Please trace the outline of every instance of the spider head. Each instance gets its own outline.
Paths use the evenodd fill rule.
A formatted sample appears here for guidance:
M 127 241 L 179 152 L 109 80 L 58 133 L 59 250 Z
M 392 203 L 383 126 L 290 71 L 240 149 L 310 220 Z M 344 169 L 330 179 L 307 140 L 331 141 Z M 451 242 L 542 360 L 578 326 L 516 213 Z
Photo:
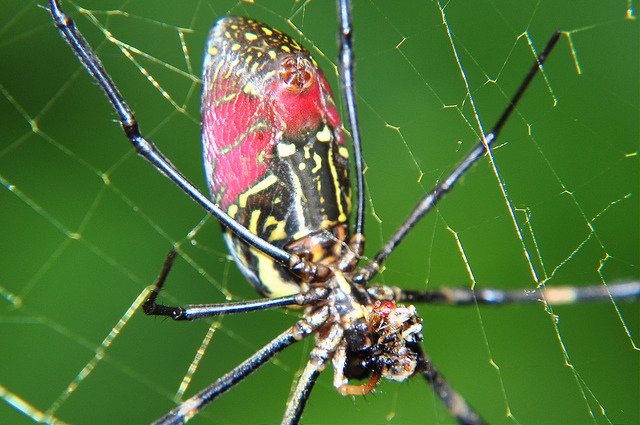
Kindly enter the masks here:
M 396 304 L 391 301 L 377 301 L 366 307 L 367 313 L 364 321 L 350 329 L 345 334 L 347 349 L 344 370 L 344 374 L 347 379 L 363 379 L 372 375 L 396 381 L 402 381 L 413 375 L 416 369 L 418 361 L 418 354 L 412 347 L 422 340 L 422 322 L 413 305 L 406 306 Z
M 398 305 L 391 301 L 382 301 L 376 300 L 369 308 L 368 323 L 372 338 L 372 351 L 374 355 L 374 363 L 373 368 L 379 370 L 383 377 L 397 381 L 402 381 L 413 375 L 417 365 L 418 357 L 416 352 L 410 347 L 422 340 L 422 322 L 413 305 L 406 306 Z

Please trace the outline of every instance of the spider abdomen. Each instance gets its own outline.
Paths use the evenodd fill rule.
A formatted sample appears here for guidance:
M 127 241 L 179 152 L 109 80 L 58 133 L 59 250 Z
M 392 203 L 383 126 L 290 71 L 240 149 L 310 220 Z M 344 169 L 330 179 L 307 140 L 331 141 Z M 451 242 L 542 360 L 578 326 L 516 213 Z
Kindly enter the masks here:
M 347 238 L 351 198 L 348 157 L 339 116 L 326 78 L 308 52 L 285 34 L 257 21 L 239 17 L 225 17 L 216 23 L 210 33 L 204 60 L 202 104 L 202 137 L 205 172 L 211 196 L 228 214 L 255 234 L 273 244 L 316 262 L 331 262 L 340 255 L 343 241 Z M 225 237 L 228 246 L 241 270 L 262 295 L 273 297 L 292 294 L 300 291 L 298 278 L 264 254 L 246 244 L 227 231 Z

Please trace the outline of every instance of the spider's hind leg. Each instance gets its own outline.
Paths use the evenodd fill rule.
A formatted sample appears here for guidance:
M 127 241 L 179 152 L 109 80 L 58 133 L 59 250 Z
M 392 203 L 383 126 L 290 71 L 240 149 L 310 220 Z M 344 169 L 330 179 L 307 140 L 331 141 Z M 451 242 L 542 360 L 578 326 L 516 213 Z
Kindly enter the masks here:
M 295 305 L 302 306 L 313 303 L 326 296 L 326 291 L 322 288 L 315 288 L 305 293 L 300 293 L 283 297 L 217 304 L 208 304 L 190 305 L 183 307 L 158 304 L 156 300 L 163 287 L 176 258 L 177 253 L 173 248 L 167 256 L 153 290 L 143 305 L 143 310 L 146 315 L 166 316 L 176 320 L 194 320 L 214 316 L 246 312 Z

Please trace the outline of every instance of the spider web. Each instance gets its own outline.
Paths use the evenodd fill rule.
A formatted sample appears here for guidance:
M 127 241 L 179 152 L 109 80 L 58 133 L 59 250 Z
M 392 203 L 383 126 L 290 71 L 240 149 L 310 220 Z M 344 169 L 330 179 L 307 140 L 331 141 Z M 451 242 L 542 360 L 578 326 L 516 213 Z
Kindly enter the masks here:
M 491 160 L 485 157 L 392 255 L 378 281 L 410 288 L 465 287 L 534 288 L 538 285 L 582 285 L 639 279 L 638 32 L 635 1 L 541 2 L 523 5 L 507 1 L 431 2 L 401 6 L 388 2 L 355 2 L 358 101 L 365 151 L 368 197 L 367 254 L 372 256 L 423 193 L 450 170 L 493 123 L 545 42 L 557 28 L 565 32 L 542 76 L 538 76 L 495 147 Z M 219 226 L 131 151 L 105 99 L 54 31 L 49 16 L 32 1 L 4 5 L 0 25 L 0 111 L 1 251 L 0 284 L 0 422 L 17 424 L 38 421 L 77 423 L 147 423 L 168 410 L 183 392 L 189 397 L 241 361 L 294 321 L 295 312 L 271 311 L 188 324 L 144 317 L 137 308 L 172 245 L 182 251 L 162 298 L 172 303 L 219 302 L 257 297 L 235 268 L 220 239 Z M 491 423 L 638 423 L 639 419 L 639 303 L 607 302 L 574 306 L 422 307 L 427 351 L 451 383 Z M 64 3 L 134 109 L 144 131 L 189 178 L 204 189 L 199 144 L 199 80 L 202 49 L 209 26 L 222 14 L 249 15 L 295 35 L 312 51 L 337 93 L 335 5 L 324 1 L 189 2 L 179 6 L 133 1 Z M 317 384 L 303 419 L 309 423 L 451 423 L 451 417 L 419 379 L 403 383 L 384 382 L 372 396 L 354 399 L 341 397 L 332 388 L 329 370 Z M 194 422 L 272 423 L 280 419 L 293 379 L 305 362 L 309 345 L 290 348 L 204 412 Z

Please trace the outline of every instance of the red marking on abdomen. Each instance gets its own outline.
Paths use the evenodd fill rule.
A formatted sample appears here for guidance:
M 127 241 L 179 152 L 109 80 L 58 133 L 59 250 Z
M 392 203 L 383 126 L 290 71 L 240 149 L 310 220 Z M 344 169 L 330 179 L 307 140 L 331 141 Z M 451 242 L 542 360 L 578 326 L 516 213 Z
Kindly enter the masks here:
M 239 195 L 255 184 L 264 177 L 268 168 L 268 156 L 272 154 L 276 141 L 270 111 L 259 99 L 240 93 L 233 101 L 215 106 L 205 110 L 203 116 L 203 136 L 205 161 L 215 164 L 213 176 L 210 176 L 210 183 L 214 184 L 210 189 L 212 193 L 218 193 L 223 190 L 220 206 L 225 209 L 231 204 L 236 202 Z

